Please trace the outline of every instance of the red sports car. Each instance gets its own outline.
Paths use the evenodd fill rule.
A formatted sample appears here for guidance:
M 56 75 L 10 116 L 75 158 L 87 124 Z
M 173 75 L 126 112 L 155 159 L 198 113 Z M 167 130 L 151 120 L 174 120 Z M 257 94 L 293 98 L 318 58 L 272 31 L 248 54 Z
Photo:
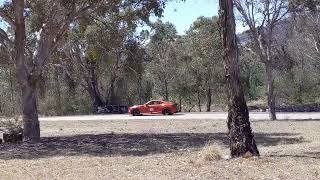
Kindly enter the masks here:
M 159 100 L 152 100 L 154 101 L 150 101 L 142 105 L 137 105 L 130 107 L 129 106 L 128 113 L 134 116 L 136 116 L 144 114 L 156 114 L 171 115 L 177 112 L 177 108 L 176 107 L 173 103 L 165 101 Z

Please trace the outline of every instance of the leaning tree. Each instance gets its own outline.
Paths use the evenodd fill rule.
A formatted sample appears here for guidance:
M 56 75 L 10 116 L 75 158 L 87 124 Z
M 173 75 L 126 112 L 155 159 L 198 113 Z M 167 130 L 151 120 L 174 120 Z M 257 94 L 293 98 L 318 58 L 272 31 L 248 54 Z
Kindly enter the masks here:
M 229 133 L 231 156 L 234 157 L 239 157 L 249 153 L 254 156 L 259 156 L 259 151 L 258 151 L 250 125 L 249 116 L 247 105 L 244 97 L 243 88 L 239 76 L 240 72 L 239 67 L 239 54 L 236 37 L 235 30 L 235 20 L 233 10 L 233 0 L 219 0 L 220 10 L 219 12 L 220 16 L 220 30 L 223 46 L 223 55 L 226 81 L 228 98 L 228 122 L 227 122 Z

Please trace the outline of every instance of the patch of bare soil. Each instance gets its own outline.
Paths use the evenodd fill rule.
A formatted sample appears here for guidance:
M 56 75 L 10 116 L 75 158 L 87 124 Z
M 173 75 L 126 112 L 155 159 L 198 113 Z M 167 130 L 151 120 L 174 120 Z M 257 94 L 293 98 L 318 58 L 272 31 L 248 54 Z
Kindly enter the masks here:
M 142 179 L 273 179 L 320 179 L 320 120 L 307 120 L 253 121 L 252 125 L 261 155 L 259 159 L 237 159 L 225 160 L 225 156 L 229 154 L 225 122 L 218 120 L 140 120 L 120 121 L 73 121 L 41 122 L 42 134 L 42 142 L 37 144 L 0 144 L 0 179 Z

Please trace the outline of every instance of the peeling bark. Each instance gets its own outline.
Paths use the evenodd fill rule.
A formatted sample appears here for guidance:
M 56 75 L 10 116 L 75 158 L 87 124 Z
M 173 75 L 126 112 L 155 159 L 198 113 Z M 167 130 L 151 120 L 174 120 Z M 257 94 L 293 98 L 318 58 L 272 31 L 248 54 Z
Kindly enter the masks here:
M 220 17 L 221 35 L 223 42 L 224 53 L 223 56 L 227 87 L 228 101 L 228 122 L 227 122 L 229 133 L 228 131 L 230 145 L 231 155 L 232 157 L 236 157 L 243 156 L 249 153 L 254 156 L 259 156 L 259 151 L 258 151 L 250 125 L 248 108 L 244 97 L 243 88 L 239 76 L 240 72 L 239 67 L 239 57 L 235 31 L 235 22 L 233 10 L 233 0 L 219 0 L 220 8 Z
M 276 119 L 275 102 L 274 86 L 274 82 L 272 68 L 271 69 L 270 65 L 266 65 L 267 84 L 267 91 L 268 89 L 267 97 L 268 101 L 269 113 L 270 120 L 276 120 L 277 118 Z

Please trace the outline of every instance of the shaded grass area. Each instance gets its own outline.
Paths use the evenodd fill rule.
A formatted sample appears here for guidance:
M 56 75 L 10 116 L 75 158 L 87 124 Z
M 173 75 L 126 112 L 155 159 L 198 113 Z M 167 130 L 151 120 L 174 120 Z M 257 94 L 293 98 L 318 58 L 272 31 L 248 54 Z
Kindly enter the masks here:
M 318 154 L 310 155 L 307 151 L 305 154 L 301 155 L 291 155 L 287 154 L 281 155 L 270 155 L 266 157 L 270 157 L 283 158 L 304 158 L 302 159 L 309 158 L 316 159 L 320 159 L 320 154 Z
M 227 134 L 223 133 L 174 133 L 154 134 L 146 133 L 122 134 L 100 134 L 96 135 L 88 134 L 68 136 L 48 137 L 44 137 L 41 139 L 41 143 L 33 144 L 28 143 L 14 144 L 4 144 L 0 146 L 0 159 L 6 160 L 11 159 L 31 159 L 44 158 L 58 156 L 76 156 L 80 155 L 93 156 L 146 156 L 152 154 L 169 153 L 190 150 L 198 150 L 202 148 L 209 142 L 221 144 L 226 147 L 228 146 L 228 139 Z M 281 144 L 294 144 L 306 142 L 305 139 L 300 136 L 296 133 L 257 133 L 254 135 L 259 146 L 275 146 Z M 320 153 L 316 153 L 312 156 L 319 157 Z
M 310 118 L 308 119 L 280 119 L 269 121 L 271 120 L 251 120 L 251 122 L 320 122 L 320 119 L 314 119 Z

